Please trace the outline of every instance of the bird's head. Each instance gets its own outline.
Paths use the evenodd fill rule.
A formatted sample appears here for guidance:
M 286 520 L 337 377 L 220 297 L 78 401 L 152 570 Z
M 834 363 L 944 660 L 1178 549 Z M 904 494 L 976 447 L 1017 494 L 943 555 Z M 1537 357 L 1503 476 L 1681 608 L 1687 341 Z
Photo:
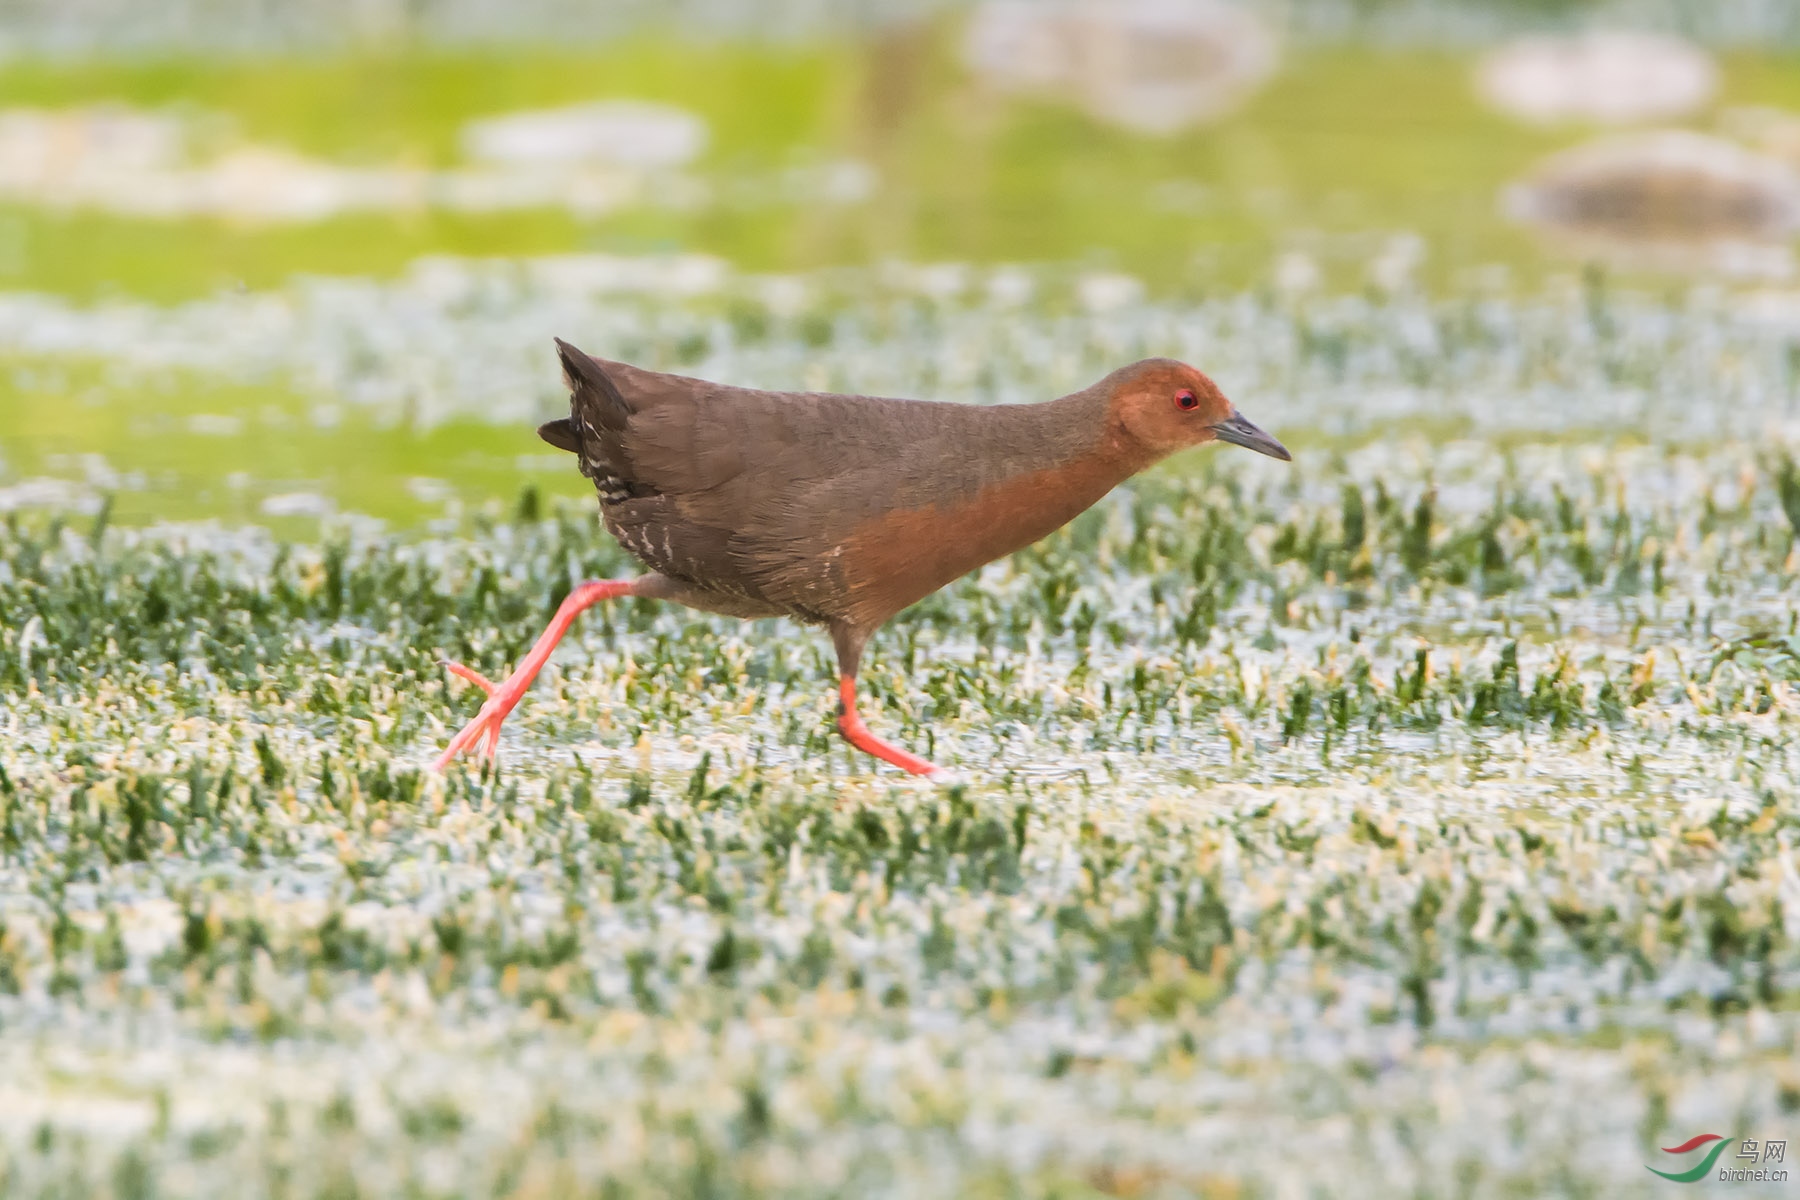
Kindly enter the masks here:
M 1188 447 L 1214 441 L 1229 442 L 1284 461 L 1292 461 L 1289 451 L 1278 441 L 1245 418 L 1205 373 L 1177 360 L 1157 358 L 1140 361 L 1109 376 L 1101 385 L 1108 398 L 1110 424 L 1156 459 Z

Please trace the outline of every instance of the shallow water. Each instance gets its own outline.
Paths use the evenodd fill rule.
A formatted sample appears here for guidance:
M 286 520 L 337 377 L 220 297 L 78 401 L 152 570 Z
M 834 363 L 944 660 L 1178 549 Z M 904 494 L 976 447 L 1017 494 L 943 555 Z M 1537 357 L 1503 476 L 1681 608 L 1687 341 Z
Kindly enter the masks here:
M 1678 390 L 1644 348 L 1666 335 L 1681 380 L 1723 378 L 1722 412 L 1768 414 L 1778 406 L 1739 389 L 1783 388 L 1793 363 L 1772 364 L 1800 309 L 1782 283 L 1695 299 L 1682 277 L 1626 277 L 1644 295 L 1607 319 L 1618 283 L 1579 283 L 1579 262 L 1503 219 L 1501 188 L 1581 131 L 1523 126 L 1481 108 L 1469 53 L 1300 45 L 1243 108 L 1214 125 L 1166 138 L 1119 135 L 1051 102 L 981 92 L 957 65 L 956 22 L 944 17 L 872 42 L 700 46 L 653 36 L 574 51 L 471 49 L 272 59 L 14 60 L 0 74 L 0 105 L 66 115 L 102 103 L 164 122 L 106 136 L 151 139 L 141 161 L 206 163 L 247 148 L 283 149 L 333 171 L 469 171 L 470 121 L 596 99 L 648 100 L 692 116 L 705 140 L 603 168 L 618 199 L 587 215 L 552 204 L 485 214 L 420 204 L 311 220 L 155 218 L 107 209 L 108 187 L 133 204 L 152 185 L 119 166 L 141 152 L 99 141 L 79 199 L 18 191 L 0 216 L 0 496 L 87 506 L 114 492 L 116 519 L 275 520 L 298 532 L 322 514 L 356 512 L 409 525 L 515 499 L 521 486 L 576 493 L 528 431 L 560 404 L 548 337 L 564 335 L 598 353 L 743 382 L 982 400 L 1047 398 L 1143 353 L 1185 354 L 1214 372 L 1245 407 L 1295 437 L 1340 440 L 1379 415 L 1413 431 L 1440 415 L 1448 433 L 1634 428 Z M 1800 70 L 1779 53 L 1723 50 L 1721 95 L 1695 122 L 1707 128 L 1750 104 L 1800 107 Z M 59 125 L 65 155 L 87 135 Z

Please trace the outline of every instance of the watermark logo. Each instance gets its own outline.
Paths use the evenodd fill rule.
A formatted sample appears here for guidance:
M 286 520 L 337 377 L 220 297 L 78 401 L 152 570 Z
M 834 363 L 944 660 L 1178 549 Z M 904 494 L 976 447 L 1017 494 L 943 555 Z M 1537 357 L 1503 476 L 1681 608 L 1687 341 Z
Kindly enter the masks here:
M 1660 1148 L 1665 1154 L 1684 1155 L 1711 1144 L 1703 1158 L 1689 1169 L 1676 1172 L 1664 1171 L 1652 1166 L 1647 1168 L 1660 1177 L 1676 1182 L 1689 1183 L 1711 1176 L 1718 1160 L 1734 1143 L 1738 1148 L 1732 1159 L 1718 1169 L 1716 1178 L 1721 1181 L 1786 1181 L 1787 1173 L 1784 1167 L 1771 1167 L 1766 1164 L 1785 1162 L 1786 1139 L 1760 1141 L 1754 1138 L 1726 1139 L 1722 1135 L 1707 1133 L 1698 1135 L 1676 1146 Z

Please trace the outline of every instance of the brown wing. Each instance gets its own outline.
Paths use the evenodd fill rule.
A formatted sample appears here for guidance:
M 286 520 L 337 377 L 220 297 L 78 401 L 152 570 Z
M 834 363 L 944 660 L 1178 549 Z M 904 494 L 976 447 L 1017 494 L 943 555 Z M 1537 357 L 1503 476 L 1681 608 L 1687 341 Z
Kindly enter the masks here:
M 808 498 L 832 480 L 855 474 L 858 460 L 869 459 L 842 432 L 868 426 L 870 400 L 832 395 L 777 393 L 734 387 L 595 359 L 560 341 L 558 347 L 571 391 L 571 417 L 541 430 L 546 442 L 576 451 L 583 473 L 596 482 L 604 523 L 621 545 L 650 569 L 711 593 L 755 602 L 806 620 L 827 621 L 835 615 L 832 599 L 843 588 L 826 552 L 840 514 L 827 513 Z
M 694 457 L 679 471 L 645 461 L 639 431 L 645 426 L 704 424 L 699 410 L 707 406 L 698 394 L 683 396 L 671 387 L 635 387 L 629 399 L 616 383 L 615 374 L 630 384 L 643 384 L 636 376 L 671 379 L 612 363 L 604 364 L 558 338 L 556 343 L 571 395 L 570 417 L 543 425 L 538 432 L 547 443 L 576 453 L 581 472 L 595 483 L 605 525 L 625 549 L 650 569 L 706 591 L 746 599 L 759 599 L 734 569 L 729 551 L 729 531 L 713 522 L 697 522 L 684 514 L 680 496 L 730 477 L 741 470 L 741 461 L 721 461 L 716 455 Z
M 1039 405 L 988 407 L 819 393 L 779 393 L 739 388 L 598 360 L 558 341 L 571 392 L 571 418 L 540 430 L 547 442 L 578 453 L 583 473 L 595 481 L 606 526 L 626 549 L 651 569 L 714 593 L 756 601 L 809 621 L 866 620 L 885 604 L 863 593 L 900 584 L 863 577 L 844 562 L 845 547 L 858 532 L 895 510 L 951 513 L 993 481 L 1049 465 L 1068 452 Z M 933 590 L 949 579 L 908 580 L 904 588 Z M 944 540 L 970 536 L 967 528 L 945 527 L 936 534 Z M 900 555 L 897 572 L 918 555 Z

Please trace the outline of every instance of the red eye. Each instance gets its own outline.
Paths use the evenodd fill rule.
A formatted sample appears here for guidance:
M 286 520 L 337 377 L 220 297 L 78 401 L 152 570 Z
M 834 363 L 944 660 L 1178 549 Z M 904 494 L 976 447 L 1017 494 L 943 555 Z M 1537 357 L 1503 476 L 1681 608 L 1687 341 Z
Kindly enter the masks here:
M 1176 394 L 1175 401 L 1178 407 L 1183 410 L 1192 410 L 1198 407 L 1200 401 L 1192 390 L 1184 389 Z

